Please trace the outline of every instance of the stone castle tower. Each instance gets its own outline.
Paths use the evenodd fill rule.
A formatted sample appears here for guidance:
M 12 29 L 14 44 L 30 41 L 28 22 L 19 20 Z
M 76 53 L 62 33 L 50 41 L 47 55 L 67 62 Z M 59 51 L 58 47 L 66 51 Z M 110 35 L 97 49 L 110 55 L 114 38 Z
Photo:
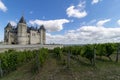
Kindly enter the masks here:
M 46 30 L 42 24 L 40 27 L 41 28 L 29 27 L 28 27 L 25 20 L 23 16 L 22 16 L 16 27 L 11 25 L 12 24 L 8 23 L 4 30 L 4 43 L 7 44 L 18 44 L 22 45 L 33 44 L 45 44 L 46 40 Z

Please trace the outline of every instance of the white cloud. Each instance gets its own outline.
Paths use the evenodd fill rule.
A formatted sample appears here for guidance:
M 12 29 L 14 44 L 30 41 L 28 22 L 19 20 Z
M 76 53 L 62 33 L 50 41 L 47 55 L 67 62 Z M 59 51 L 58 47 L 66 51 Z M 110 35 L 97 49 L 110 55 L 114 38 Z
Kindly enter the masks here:
M 100 43 L 115 42 L 120 42 L 120 28 L 118 27 L 115 28 L 111 27 L 113 28 L 107 27 L 107 28 L 103 26 L 104 27 L 92 26 L 82 26 L 77 29 L 75 30 L 68 30 L 65 34 L 61 35 L 61 34 L 52 35 L 49 33 L 47 33 L 47 43 L 52 43 L 67 44 L 87 44 L 96 43 Z
M 49 43 L 59 43 L 64 40 L 65 40 L 64 37 L 65 36 L 59 35 L 51 35 L 50 33 L 46 33 L 46 39 L 47 37 L 46 42 Z
M 90 4 L 96 4 L 102 0 L 92 0 L 92 3 Z
M 16 26 L 18 24 L 14 21 L 8 21 L 10 22 L 12 26 Z
M 117 21 L 118 25 L 120 25 L 120 20 Z
M 106 23 L 112 20 L 110 19 L 103 19 L 105 20 L 101 20 L 97 22 L 97 26 L 101 27 L 102 26 Z
M 73 5 L 69 7 L 66 9 L 66 13 L 68 16 L 69 17 L 82 18 L 86 16 L 87 16 L 87 12 L 84 10 L 85 6 L 85 2 L 86 1 L 82 2 L 76 6 Z
M 6 12 L 7 10 L 7 8 L 1 0 L 0 1 L 0 10 L 3 10 L 1 11 Z
M 29 23 L 33 25 L 44 25 L 47 30 L 52 32 L 53 31 L 59 31 L 63 29 L 63 24 L 67 23 L 71 22 L 70 21 L 66 19 L 61 19 L 53 20 L 43 21 L 45 20 L 41 20 L 35 19 L 37 20 L 30 20 Z

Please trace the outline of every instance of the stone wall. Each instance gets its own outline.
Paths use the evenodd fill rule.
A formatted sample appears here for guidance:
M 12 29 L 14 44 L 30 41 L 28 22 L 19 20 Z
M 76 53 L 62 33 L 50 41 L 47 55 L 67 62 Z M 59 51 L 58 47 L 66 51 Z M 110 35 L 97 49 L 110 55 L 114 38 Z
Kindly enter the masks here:
M 0 52 L 3 52 L 9 49 L 14 49 L 20 51 L 27 50 L 31 50 L 43 48 L 54 49 L 55 47 L 59 47 L 62 48 L 64 46 L 62 45 L 43 45 L 37 44 L 39 45 L 0 45 Z
M 30 44 L 39 44 L 40 42 L 40 34 L 36 31 L 31 30 L 30 33 Z

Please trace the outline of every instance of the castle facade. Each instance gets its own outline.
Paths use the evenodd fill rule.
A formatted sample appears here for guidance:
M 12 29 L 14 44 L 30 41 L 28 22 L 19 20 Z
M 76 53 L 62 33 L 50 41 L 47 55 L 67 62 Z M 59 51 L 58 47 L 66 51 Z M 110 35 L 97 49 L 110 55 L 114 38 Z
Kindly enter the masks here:
M 7 44 L 17 44 L 21 45 L 34 44 L 45 44 L 46 40 L 46 30 L 42 24 L 40 27 L 41 28 L 29 27 L 28 27 L 25 20 L 23 16 L 22 16 L 16 27 L 12 26 L 9 22 L 7 25 L 4 29 L 4 43 Z

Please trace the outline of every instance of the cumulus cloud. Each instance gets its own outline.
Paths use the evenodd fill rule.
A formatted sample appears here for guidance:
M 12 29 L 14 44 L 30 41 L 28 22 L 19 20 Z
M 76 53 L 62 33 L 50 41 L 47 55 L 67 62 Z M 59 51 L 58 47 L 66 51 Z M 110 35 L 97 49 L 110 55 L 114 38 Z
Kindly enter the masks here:
M 50 33 L 46 33 L 46 39 L 47 37 L 46 42 L 49 43 L 59 43 L 64 40 L 66 39 L 64 39 L 65 37 L 61 35 L 51 35 Z
M 7 8 L 1 0 L 0 1 L 0 10 L 3 10 L 1 11 L 6 12 L 7 10 Z
M 47 33 L 47 43 L 52 43 L 67 44 L 88 44 L 97 43 L 101 43 L 116 42 L 120 42 L 120 28 L 118 27 L 113 28 L 109 27 L 106 28 L 105 26 L 100 27 L 96 26 L 80 26 L 78 29 L 74 30 L 69 30 L 63 35 L 58 34 L 54 35 L 53 35 L 49 33 Z
M 90 4 L 96 4 L 102 0 L 92 0 L 92 3 Z
M 66 13 L 68 16 L 69 17 L 82 18 L 86 16 L 87 16 L 87 12 L 84 10 L 85 6 L 85 1 L 80 3 L 76 6 L 73 5 L 71 6 L 66 9 Z
M 18 24 L 14 21 L 9 21 L 12 26 L 16 26 Z
M 117 21 L 117 22 L 120 27 L 120 20 Z
M 120 40 L 120 34 L 119 36 L 120 32 L 120 28 L 107 28 L 103 27 L 89 26 L 83 26 L 78 29 L 76 30 L 71 30 L 66 33 L 67 34 L 61 35 L 52 35 L 49 33 L 47 33 L 47 43 L 52 43 L 67 44 L 84 44 L 99 43 L 114 42 L 119 42 Z
M 67 23 L 71 22 L 70 21 L 66 19 L 61 19 L 53 20 L 43 21 L 45 20 L 41 20 L 35 19 L 37 20 L 30 20 L 29 23 L 33 25 L 44 25 L 47 30 L 51 32 L 54 31 L 59 31 L 63 29 L 63 24 Z
M 112 20 L 110 19 L 103 19 L 105 20 L 101 20 L 97 22 L 97 26 L 102 26 L 106 23 Z

